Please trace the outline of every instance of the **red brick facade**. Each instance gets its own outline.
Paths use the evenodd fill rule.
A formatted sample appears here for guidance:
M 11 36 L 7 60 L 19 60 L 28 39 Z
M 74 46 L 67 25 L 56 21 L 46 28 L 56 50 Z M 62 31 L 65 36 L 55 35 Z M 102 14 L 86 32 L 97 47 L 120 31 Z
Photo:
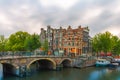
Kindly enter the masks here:
M 61 26 L 60 29 L 56 29 L 50 28 L 50 25 L 49 28 L 50 29 L 53 31 L 51 33 L 46 31 L 51 31 L 49 30 L 45 31 L 50 34 L 52 34 L 52 37 L 50 39 L 53 41 L 48 43 L 53 45 L 49 47 L 54 50 L 58 49 L 56 50 L 62 50 L 64 51 L 64 55 L 72 55 L 77 56 L 82 54 L 83 53 L 87 53 L 88 43 L 89 45 L 88 41 L 89 43 L 88 37 L 89 39 L 89 31 L 88 27 L 84 27 L 78 26 L 78 28 L 74 29 L 70 28 L 72 27 L 70 26 L 69 25 L 67 29 L 63 29 Z M 47 39 L 49 40 L 49 35 L 47 35 L 48 38 Z

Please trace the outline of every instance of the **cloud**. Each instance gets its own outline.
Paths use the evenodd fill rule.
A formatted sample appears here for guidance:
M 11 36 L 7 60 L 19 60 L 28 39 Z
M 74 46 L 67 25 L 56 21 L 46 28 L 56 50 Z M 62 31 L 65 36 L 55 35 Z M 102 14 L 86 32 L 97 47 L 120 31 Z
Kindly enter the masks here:
M 29 4 L 29 2 L 24 2 L 24 0 L 18 1 L 20 0 L 15 0 L 15 2 L 12 2 L 12 3 L 8 1 L 9 2 L 4 1 L 6 2 L 2 1 L 4 2 L 0 2 L 0 4 L 5 4 L 1 6 L 0 7 L 0 11 L 1 9 L 0 15 L 1 19 L 0 17 L 0 25 L 1 29 L 0 30 L 0 34 L 3 34 L 8 37 L 9 35 L 15 32 L 20 30 L 27 31 L 31 33 L 37 32 L 37 33 L 41 31 L 39 29 L 42 23 L 39 19 L 40 22 L 39 23 L 37 22 L 36 24 L 36 20 L 39 20 L 36 18 L 37 19 L 33 18 L 30 17 L 36 15 L 36 12 L 34 15 L 33 11 L 34 13 L 36 9 L 39 9 L 35 6 L 31 6 L 33 5 Z M 36 5 L 35 3 L 34 5 Z
M 8 17 L 8 16 L 1 12 L 0 15 L 1 16 L 0 19 L 0 23 L 5 24 L 10 24 L 11 22 Z
M 47 7 L 59 7 L 63 9 L 68 9 L 77 3 L 79 0 L 63 0 L 65 1 L 57 0 L 40 0 L 41 5 Z
M 118 25 L 112 25 L 110 26 L 101 32 L 105 32 L 108 31 L 112 33 L 114 35 L 118 35 L 119 37 L 120 33 L 120 30 L 119 32 L 120 28 Z
M 74 29 L 75 28 L 80 25 L 84 27 L 87 26 L 90 28 L 90 35 L 93 36 L 97 33 L 99 32 L 103 32 L 105 30 L 113 32 L 115 31 L 119 32 L 118 30 L 115 30 L 120 27 L 120 22 L 119 24 L 120 19 L 120 15 L 119 17 L 120 11 L 120 1 L 118 0 L 113 1 L 113 0 L 72 0 L 67 0 L 63 1 L 59 0 L 16 0 L 12 1 L 8 0 L 0 0 L 0 34 L 5 34 L 3 35 L 8 36 L 13 33 L 20 30 L 27 31 L 30 33 L 40 33 L 40 28 L 46 28 L 47 25 L 50 25 L 55 28 L 59 28 L 61 26 L 65 28 L 69 26 L 67 25 L 71 25 Z M 113 29 L 114 31 L 112 31 Z

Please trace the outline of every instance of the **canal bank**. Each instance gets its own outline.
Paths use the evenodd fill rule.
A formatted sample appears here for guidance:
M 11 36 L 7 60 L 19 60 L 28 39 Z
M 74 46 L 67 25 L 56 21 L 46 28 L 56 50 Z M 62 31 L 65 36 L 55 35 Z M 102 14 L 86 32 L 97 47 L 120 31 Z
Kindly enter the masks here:
M 97 60 L 93 57 L 91 56 L 89 57 L 78 57 L 74 59 L 73 63 L 73 67 L 81 69 L 82 68 L 91 67 L 89 66 L 94 66 L 96 61 Z

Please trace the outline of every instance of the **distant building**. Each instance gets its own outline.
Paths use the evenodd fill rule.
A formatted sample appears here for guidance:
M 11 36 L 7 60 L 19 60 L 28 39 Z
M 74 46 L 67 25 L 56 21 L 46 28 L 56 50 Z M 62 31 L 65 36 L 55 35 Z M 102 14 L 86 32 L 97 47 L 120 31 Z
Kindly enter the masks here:
M 90 42 L 89 30 L 88 27 L 84 27 L 78 26 L 78 28 L 74 29 L 70 28 L 72 27 L 70 26 L 69 25 L 67 29 L 63 29 L 61 26 L 59 29 L 54 29 L 49 26 L 47 26 L 47 30 L 42 29 L 44 28 L 41 29 L 40 38 L 41 42 L 43 43 L 45 39 L 48 40 L 49 46 L 48 44 L 49 48 L 49 52 L 50 50 L 53 54 L 55 50 L 59 51 L 63 51 L 64 53 L 64 55 L 71 56 L 71 55 L 74 56 L 78 56 L 84 53 L 88 53 L 90 50 L 90 45 L 91 47 Z
M 41 42 L 44 42 L 46 38 L 46 31 L 42 28 L 41 27 L 40 39 Z

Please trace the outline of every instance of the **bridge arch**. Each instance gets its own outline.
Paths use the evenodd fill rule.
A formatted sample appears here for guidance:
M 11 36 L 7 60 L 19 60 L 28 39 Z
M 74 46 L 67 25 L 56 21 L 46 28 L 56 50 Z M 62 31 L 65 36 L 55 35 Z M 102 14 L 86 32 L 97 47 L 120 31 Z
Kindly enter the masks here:
M 27 66 L 27 69 L 30 69 L 30 67 L 33 63 L 37 62 L 38 63 L 37 67 L 40 68 L 45 68 L 52 69 L 56 69 L 56 64 L 54 60 L 49 58 L 38 58 L 40 59 L 35 59 L 31 61 L 30 62 Z
M 13 64 L 6 62 L 1 62 L 0 64 L 2 65 L 3 75 L 5 76 L 10 74 L 14 75 L 18 75 L 19 73 L 19 66 L 15 64 Z
M 16 64 L 7 62 L 0 62 L 2 64 L 7 64 L 12 66 L 16 68 L 17 69 L 20 67 Z
M 72 65 L 72 60 L 69 58 L 64 58 L 66 59 L 62 59 L 59 64 L 61 65 L 62 63 L 63 67 L 71 67 Z

